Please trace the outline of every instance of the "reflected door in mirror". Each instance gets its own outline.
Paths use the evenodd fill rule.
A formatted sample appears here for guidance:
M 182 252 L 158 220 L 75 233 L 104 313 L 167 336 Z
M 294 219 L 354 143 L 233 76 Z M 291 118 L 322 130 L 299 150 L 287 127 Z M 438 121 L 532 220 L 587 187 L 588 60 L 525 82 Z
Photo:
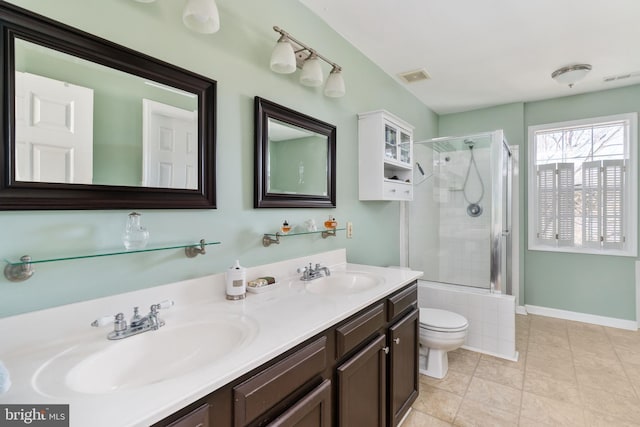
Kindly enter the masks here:
M 93 90 L 79 86 L 25 72 L 16 72 L 16 143 L 15 156 L 17 181 L 87 184 L 91 184 L 93 179 Z
M 197 189 L 198 152 L 197 147 L 197 112 L 183 109 L 143 98 L 143 186 L 148 187 Z

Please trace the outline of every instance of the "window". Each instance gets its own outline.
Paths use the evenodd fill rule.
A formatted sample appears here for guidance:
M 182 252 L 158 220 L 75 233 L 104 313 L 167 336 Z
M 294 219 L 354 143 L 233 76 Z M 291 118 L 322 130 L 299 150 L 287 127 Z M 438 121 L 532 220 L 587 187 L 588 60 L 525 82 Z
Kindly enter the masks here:
M 637 115 L 633 113 L 598 118 L 529 127 L 529 219 L 528 223 L 529 249 L 629 256 L 637 256 L 637 212 Z

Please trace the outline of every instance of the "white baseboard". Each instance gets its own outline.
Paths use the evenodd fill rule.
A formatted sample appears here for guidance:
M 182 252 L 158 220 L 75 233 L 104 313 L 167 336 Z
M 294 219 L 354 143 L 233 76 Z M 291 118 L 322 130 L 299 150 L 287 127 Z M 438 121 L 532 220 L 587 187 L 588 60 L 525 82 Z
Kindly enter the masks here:
M 524 315 L 528 315 L 526 307 L 521 305 L 517 305 L 515 309 L 516 314 Z
M 635 331 L 638 330 L 638 323 L 635 321 L 602 316 L 557 309 L 530 305 L 525 305 L 526 310 L 529 314 L 533 314 L 542 316 L 551 317 L 580 322 Z

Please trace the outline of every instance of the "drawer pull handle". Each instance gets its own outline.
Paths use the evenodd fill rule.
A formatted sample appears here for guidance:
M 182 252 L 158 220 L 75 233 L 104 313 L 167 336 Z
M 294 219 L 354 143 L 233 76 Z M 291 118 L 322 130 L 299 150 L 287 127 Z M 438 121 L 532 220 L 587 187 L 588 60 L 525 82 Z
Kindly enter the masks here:
M 394 193 L 395 191 L 396 193 L 396 189 L 391 189 L 390 192 Z
M 396 344 L 399 344 L 400 343 L 400 339 L 399 337 L 394 339 L 393 338 L 393 342 Z
M 388 354 L 390 350 L 388 346 L 387 346 L 383 348 L 382 347 L 382 352 L 383 350 L 385 354 Z

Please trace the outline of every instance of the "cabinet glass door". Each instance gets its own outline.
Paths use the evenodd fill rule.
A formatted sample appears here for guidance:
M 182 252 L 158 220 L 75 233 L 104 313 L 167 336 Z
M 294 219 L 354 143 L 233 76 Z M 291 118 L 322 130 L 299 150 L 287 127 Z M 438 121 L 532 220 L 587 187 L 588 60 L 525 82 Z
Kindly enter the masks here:
M 400 155 L 400 161 L 404 163 L 411 164 L 411 136 L 401 131 L 400 132 L 400 143 L 399 147 Z
M 397 160 L 397 130 L 389 125 L 385 125 L 385 158 L 395 160 Z

